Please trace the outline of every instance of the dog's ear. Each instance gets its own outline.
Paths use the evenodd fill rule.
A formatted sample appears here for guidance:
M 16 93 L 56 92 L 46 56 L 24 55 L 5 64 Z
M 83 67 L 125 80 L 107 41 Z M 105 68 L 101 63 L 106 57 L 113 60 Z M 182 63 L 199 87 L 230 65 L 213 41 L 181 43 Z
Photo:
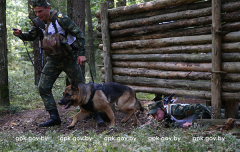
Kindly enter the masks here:
M 74 78 L 71 82 L 71 89 L 73 90 L 77 90 L 78 89 L 78 85 L 75 79 Z
M 72 85 L 71 84 L 68 78 L 66 78 L 66 86 Z

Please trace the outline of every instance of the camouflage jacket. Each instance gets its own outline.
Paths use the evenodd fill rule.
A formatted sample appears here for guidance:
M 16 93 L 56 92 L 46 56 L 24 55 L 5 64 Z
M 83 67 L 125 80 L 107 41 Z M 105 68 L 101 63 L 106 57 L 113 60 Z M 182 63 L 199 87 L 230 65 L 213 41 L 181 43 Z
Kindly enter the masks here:
M 76 41 L 74 43 L 75 47 L 79 48 L 78 49 L 78 56 L 85 56 L 85 40 L 84 36 L 82 32 L 79 28 L 68 16 L 61 14 L 58 12 L 57 11 L 57 15 L 56 19 L 59 24 L 66 32 L 74 37 L 76 37 Z M 31 41 L 35 40 L 37 37 L 43 35 L 42 29 L 39 27 L 33 26 L 29 32 L 23 33 L 22 32 L 21 38 L 22 40 Z M 45 27 L 46 29 L 46 26 Z M 78 43 L 75 43 L 76 42 Z
M 192 122 L 196 119 L 209 118 L 210 120 L 211 116 L 211 109 L 201 104 L 189 104 L 185 105 L 177 104 L 172 104 L 170 108 L 170 110 L 169 109 L 168 107 L 165 107 L 165 109 L 169 114 L 168 110 L 169 111 L 171 111 L 170 115 L 171 115 L 177 119 L 180 120 L 192 115 L 194 115 L 193 118 Z

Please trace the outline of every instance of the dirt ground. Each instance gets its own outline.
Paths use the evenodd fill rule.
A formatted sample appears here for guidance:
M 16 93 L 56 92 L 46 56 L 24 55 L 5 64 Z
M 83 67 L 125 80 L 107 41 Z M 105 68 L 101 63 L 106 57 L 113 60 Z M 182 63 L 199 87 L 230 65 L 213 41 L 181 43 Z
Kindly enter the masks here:
M 42 127 L 38 127 L 38 124 L 44 121 L 48 121 L 49 115 L 44 109 L 35 109 L 33 110 L 26 110 L 14 114 L 10 114 L 0 115 L 0 132 L 8 131 L 19 132 L 29 132 L 30 130 L 34 133 L 39 134 L 46 134 L 44 133 L 50 129 L 48 128 Z M 62 133 L 62 134 L 66 134 L 73 131 L 73 130 L 67 129 L 67 126 L 71 124 L 73 117 L 78 111 L 78 109 L 71 107 L 68 109 L 63 109 L 59 106 L 58 108 L 59 112 L 62 122 L 61 126 L 57 126 L 53 128 L 55 130 Z M 87 119 L 89 120 L 80 120 L 82 121 L 76 123 L 74 130 L 84 130 L 82 131 L 94 130 L 98 133 L 104 132 L 104 131 L 108 130 L 109 123 L 105 122 L 103 126 L 99 127 L 96 122 L 92 119 Z M 121 121 L 127 114 L 120 112 L 116 107 L 116 111 L 115 114 L 116 120 L 117 132 L 128 132 L 131 127 L 131 123 L 133 122 L 133 117 L 126 123 L 121 123 Z M 206 100 L 194 99 L 186 99 L 182 98 L 184 99 L 179 99 L 174 103 L 198 103 L 205 104 Z M 143 111 L 145 112 L 140 113 L 140 117 L 139 121 L 141 125 L 145 123 L 152 117 L 147 115 L 147 110 Z M 143 106 L 144 104 L 144 108 L 145 106 L 154 101 L 140 101 Z

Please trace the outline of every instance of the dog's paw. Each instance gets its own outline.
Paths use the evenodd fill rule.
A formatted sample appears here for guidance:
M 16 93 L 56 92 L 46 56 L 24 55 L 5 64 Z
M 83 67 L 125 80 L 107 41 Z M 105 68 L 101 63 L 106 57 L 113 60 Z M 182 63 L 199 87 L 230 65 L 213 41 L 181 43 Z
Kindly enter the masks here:
M 67 126 L 68 129 L 72 129 L 76 126 L 75 125 L 73 126 Z

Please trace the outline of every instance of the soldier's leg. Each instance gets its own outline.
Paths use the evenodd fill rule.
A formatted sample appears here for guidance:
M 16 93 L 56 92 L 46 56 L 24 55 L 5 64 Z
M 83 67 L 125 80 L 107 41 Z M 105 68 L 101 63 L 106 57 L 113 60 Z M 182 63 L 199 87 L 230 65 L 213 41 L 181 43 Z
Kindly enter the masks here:
M 65 65 L 64 63 L 64 68 L 63 70 L 71 80 L 74 79 L 75 79 L 78 84 L 84 84 L 85 82 L 85 77 L 84 77 L 79 64 L 75 63 L 78 61 L 74 60 L 70 60 L 72 61 L 68 61 Z
M 55 100 L 52 93 L 52 87 L 57 78 L 61 72 L 61 71 L 56 63 L 49 61 L 48 61 L 44 67 L 43 72 L 41 75 L 39 83 L 39 92 L 42 99 L 44 103 L 46 111 L 48 111 L 50 115 L 50 119 L 47 121 L 39 124 L 40 127 L 46 127 L 56 125 L 60 125 L 61 123 L 61 121 L 58 112 Z M 42 74 L 45 73 L 47 74 Z

